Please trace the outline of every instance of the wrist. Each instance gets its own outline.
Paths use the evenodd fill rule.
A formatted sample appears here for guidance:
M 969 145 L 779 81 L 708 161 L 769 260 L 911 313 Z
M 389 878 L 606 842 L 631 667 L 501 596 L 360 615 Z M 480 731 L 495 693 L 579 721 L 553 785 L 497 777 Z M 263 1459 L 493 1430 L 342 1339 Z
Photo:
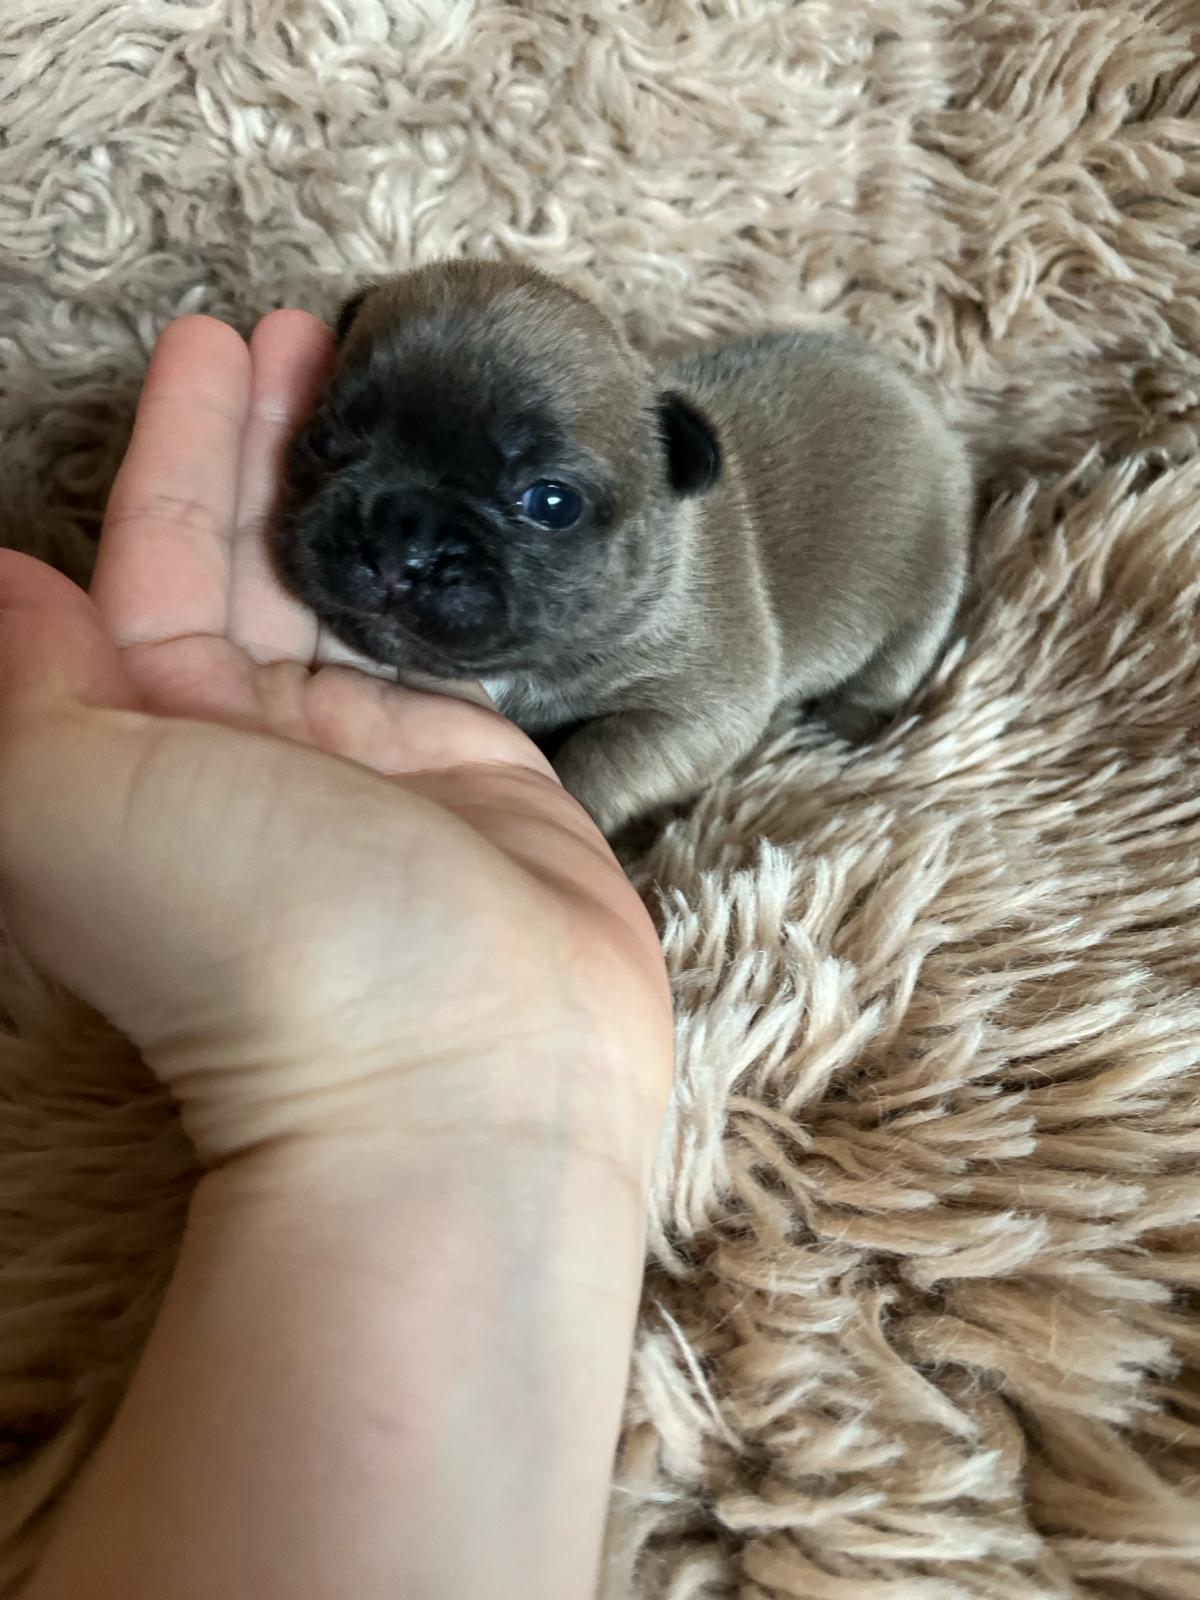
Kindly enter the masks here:
M 554 1124 L 508 1122 L 462 1126 L 386 1127 L 291 1137 L 246 1150 L 210 1168 L 197 1185 L 189 1214 L 188 1233 L 217 1240 L 236 1230 L 314 1260 L 327 1250 L 341 1262 L 359 1258 L 364 1267 L 389 1258 L 398 1226 L 443 1230 L 451 1213 L 479 1213 L 504 1241 L 542 1209 L 560 1219 L 565 1230 L 603 1218 L 605 1226 L 642 1237 L 651 1142 L 598 1129 L 585 1139 Z
M 518 1591 L 532 1600 L 588 1600 L 594 1587 L 643 1266 L 645 1186 L 607 1156 L 537 1136 L 522 1138 L 408 1141 L 381 1138 L 374 1150 L 337 1141 L 263 1153 L 206 1175 L 198 1188 L 185 1247 L 195 1277 L 259 1299 L 276 1360 L 298 1361 L 301 1343 L 324 1347 L 318 1378 L 339 1427 L 375 1439 L 372 1457 L 356 1461 L 355 1473 L 408 1532 L 395 1590 L 500 1600 Z M 464 1547 L 460 1537 L 464 1516 L 477 1533 Z M 341 1447 L 328 1435 L 320 1447 L 333 1457 Z
M 497 1159 L 520 1147 L 610 1169 L 638 1188 L 644 1184 L 658 1135 L 669 1068 L 669 1046 L 630 1054 L 588 1038 L 586 1028 L 547 1025 L 544 1018 L 537 1037 L 494 1038 L 483 1045 L 457 1039 L 453 1049 L 432 1050 L 418 1042 L 377 1048 L 316 1054 L 269 1039 L 252 1048 L 196 1046 L 192 1061 L 148 1059 L 152 1069 L 178 1093 L 185 1127 L 207 1167 L 220 1168 L 250 1162 L 249 1172 L 285 1184 L 292 1169 L 316 1165 L 333 1198 L 346 1182 L 372 1182 L 399 1167 Z
M 129 1394 L 47 1560 L 36 1595 L 238 1596 L 384 1599 L 398 1593 L 436 1593 L 450 1600 L 587 1600 L 593 1591 L 640 1278 L 642 1231 L 640 1190 L 623 1171 L 546 1139 L 446 1143 L 379 1134 L 377 1141 L 298 1140 L 257 1151 L 206 1174 L 197 1188 L 175 1277 Z

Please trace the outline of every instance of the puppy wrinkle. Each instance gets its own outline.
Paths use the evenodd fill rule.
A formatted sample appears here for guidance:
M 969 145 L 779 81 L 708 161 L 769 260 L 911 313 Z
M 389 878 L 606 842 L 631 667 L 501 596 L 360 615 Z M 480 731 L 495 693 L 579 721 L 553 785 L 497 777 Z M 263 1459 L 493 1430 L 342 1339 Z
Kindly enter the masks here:
M 324 407 L 365 419 L 355 457 L 331 473 L 293 449 L 289 512 L 281 524 L 279 564 L 287 579 L 336 633 L 375 658 L 440 679 L 481 679 L 494 704 L 533 735 L 556 742 L 559 774 L 608 832 L 659 806 L 687 800 L 745 756 L 785 704 L 816 703 L 834 727 L 866 733 L 909 701 L 943 649 L 967 580 L 973 489 L 967 455 L 921 383 L 853 334 L 837 330 L 779 330 L 736 339 L 655 365 L 633 349 L 610 317 L 564 282 L 520 264 L 454 260 L 386 279 L 365 291 L 345 332 Z M 435 494 L 454 558 L 413 598 L 381 599 L 368 580 L 402 532 L 365 528 L 357 511 L 389 487 L 402 497 Z M 688 425 L 711 429 L 715 480 L 692 494 L 673 491 L 660 410 L 669 395 L 687 409 Z M 539 528 L 518 510 L 527 483 L 560 480 L 583 496 L 583 513 L 571 528 Z

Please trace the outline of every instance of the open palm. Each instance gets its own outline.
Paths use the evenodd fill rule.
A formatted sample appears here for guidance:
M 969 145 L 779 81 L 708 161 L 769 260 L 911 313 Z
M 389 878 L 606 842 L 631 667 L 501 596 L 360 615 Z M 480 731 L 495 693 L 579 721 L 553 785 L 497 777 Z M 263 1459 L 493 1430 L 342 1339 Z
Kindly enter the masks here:
M 261 322 L 250 344 L 210 318 L 181 319 L 161 339 L 144 389 L 132 443 L 111 498 L 90 600 L 54 572 L 15 554 L 0 555 L 0 888 L 7 925 L 31 956 L 126 1030 L 180 1097 L 202 1151 L 213 1160 L 303 1126 L 359 1123 L 377 1113 L 380 1072 L 398 1059 L 431 1066 L 388 1105 L 399 1115 L 428 1111 L 454 1075 L 446 1060 L 493 1055 L 495 1093 L 513 1095 L 513 1116 L 541 1116 L 528 1062 L 578 1052 L 618 1101 L 655 1107 L 665 1092 L 668 1026 L 662 967 L 648 919 L 603 841 L 531 742 L 484 705 L 401 688 L 337 644 L 274 580 L 267 543 L 288 439 L 309 409 L 332 354 L 329 331 L 302 312 L 276 312 Z M 645 1059 L 647 1033 L 661 1046 Z

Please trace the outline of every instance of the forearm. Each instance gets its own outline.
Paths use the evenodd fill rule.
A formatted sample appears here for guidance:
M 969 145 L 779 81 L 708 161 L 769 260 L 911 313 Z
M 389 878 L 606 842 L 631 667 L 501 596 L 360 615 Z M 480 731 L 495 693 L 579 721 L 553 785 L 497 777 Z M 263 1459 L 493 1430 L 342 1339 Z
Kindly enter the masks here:
M 353 1175 L 316 1169 L 302 1183 L 220 1172 L 201 1183 L 172 1287 L 122 1409 L 64 1517 L 47 1558 L 24 1600 L 111 1600 L 294 1600 L 396 1600 L 584 1600 L 592 1593 L 640 1274 L 643 1218 L 640 1189 L 615 1164 L 565 1153 L 539 1133 L 527 1147 L 445 1148 L 380 1164 L 373 1153 Z

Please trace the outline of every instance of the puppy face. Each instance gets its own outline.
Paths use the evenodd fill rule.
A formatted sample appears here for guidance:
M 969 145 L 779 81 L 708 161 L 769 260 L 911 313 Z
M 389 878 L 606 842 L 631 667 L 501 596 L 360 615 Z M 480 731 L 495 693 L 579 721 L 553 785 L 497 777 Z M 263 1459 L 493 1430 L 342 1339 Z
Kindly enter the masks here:
M 651 583 L 658 559 L 652 535 L 677 499 L 712 483 L 719 467 L 715 440 L 704 422 L 681 399 L 656 394 L 650 370 L 597 308 L 556 281 L 524 268 L 460 261 L 422 269 L 367 290 L 343 310 L 336 370 L 309 426 L 293 444 L 276 560 L 287 584 L 347 643 L 376 659 L 449 677 L 552 668 L 555 660 L 606 636 L 615 615 Z

